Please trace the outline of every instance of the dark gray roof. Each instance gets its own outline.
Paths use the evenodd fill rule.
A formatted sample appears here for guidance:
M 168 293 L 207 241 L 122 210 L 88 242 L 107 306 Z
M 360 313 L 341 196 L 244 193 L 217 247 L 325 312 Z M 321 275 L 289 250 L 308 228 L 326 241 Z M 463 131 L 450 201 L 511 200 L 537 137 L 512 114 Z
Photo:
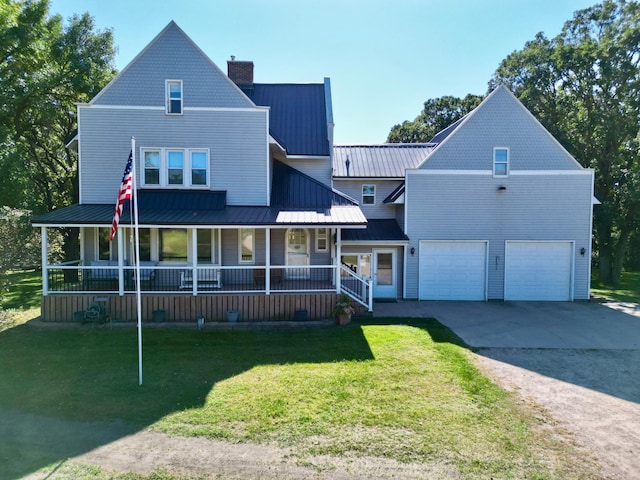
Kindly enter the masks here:
M 404 194 L 405 190 L 405 182 L 403 182 L 391 192 L 382 202 L 386 204 L 395 202 L 400 196 Z
M 334 147 L 334 159 L 333 164 L 334 178 L 362 177 L 371 178 L 404 178 L 406 168 L 414 168 L 422 162 L 434 148 L 434 144 L 382 144 L 378 145 L 356 145 L 352 146 L 342 145 Z M 347 157 L 349 161 L 349 168 L 347 172 Z
M 168 190 L 141 189 L 137 192 L 139 208 L 139 221 L 141 225 L 291 225 L 365 225 L 367 220 L 355 201 L 346 196 L 286 165 L 276 161 L 274 165 L 274 177 L 272 185 L 272 206 L 226 206 L 226 192 L 202 190 Z M 36 217 L 32 223 L 47 225 L 109 225 L 113 219 L 114 204 L 77 204 Z M 120 223 L 127 225 L 131 224 L 130 204 L 126 201 Z
M 242 88 L 243 92 L 257 105 L 270 107 L 269 126 L 270 134 L 278 143 L 284 147 L 289 155 L 330 156 L 324 84 L 255 84 L 251 87 Z
M 468 113 L 447 127 L 436 134 L 429 142 L 437 145 L 446 139 L 460 124 L 468 115 Z
M 303 173 L 279 161 L 274 161 L 271 200 L 271 205 L 284 207 L 288 209 L 323 208 L 334 206 L 351 206 L 358 205 L 357 201 Z
M 362 242 L 379 241 L 408 241 L 409 239 L 402 230 L 395 219 L 369 219 L 367 225 L 366 229 L 342 229 L 342 241 Z

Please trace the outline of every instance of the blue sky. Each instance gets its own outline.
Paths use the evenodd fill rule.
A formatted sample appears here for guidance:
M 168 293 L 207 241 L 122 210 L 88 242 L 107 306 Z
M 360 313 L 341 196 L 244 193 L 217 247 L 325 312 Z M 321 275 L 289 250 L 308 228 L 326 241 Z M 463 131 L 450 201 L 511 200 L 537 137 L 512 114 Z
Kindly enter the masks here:
M 121 70 L 173 19 L 222 70 L 226 72 L 226 61 L 234 54 L 238 60 L 252 60 L 255 65 L 255 81 L 263 83 L 321 82 L 326 75 L 331 78 L 332 86 L 336 144 L 367 144 L 384 142 L 391 127 L 405 120 L 412 120 L 421 110 L 425 100 L 446 95 L 484 94 L 489 80 L 502 59 L 512 52 L 520 49 L 541 30 L 550 38 L 559 33 L 565 21 L 571 19 L 574 11 L 592 6 L 596 0 L 366 0 L 209 0 L 183 0 L 176 2 L 157 0 L 51 0 L 51 12 L 67 17 L 87 11 L 93 16 L 99 29 L 112 28 L 118 49 L 116 64 Z

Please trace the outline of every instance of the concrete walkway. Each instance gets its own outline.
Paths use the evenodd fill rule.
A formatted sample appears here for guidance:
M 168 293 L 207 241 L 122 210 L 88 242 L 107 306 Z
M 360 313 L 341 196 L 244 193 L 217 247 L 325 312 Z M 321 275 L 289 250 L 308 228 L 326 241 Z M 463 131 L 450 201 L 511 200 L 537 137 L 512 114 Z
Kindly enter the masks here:
M 481 302 L 429 301 L 400 301 L 396 303 L 375 303 L 374 317 L 433 317 L 451 329 L 471 347 L 516 348 L 611 349 L 640 350 L 640 305 L 609 301 L 601 302 L 505 302 L 499 301 Z

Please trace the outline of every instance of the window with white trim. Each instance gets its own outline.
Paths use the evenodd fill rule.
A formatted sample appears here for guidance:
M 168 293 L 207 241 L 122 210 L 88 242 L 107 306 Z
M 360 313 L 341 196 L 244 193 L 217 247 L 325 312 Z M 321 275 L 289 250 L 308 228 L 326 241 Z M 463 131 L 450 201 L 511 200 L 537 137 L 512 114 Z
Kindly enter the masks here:
M 197 258 L 198 264 L 218 264 L 217 238 L 218 230 L 214 229 L 197 229 Z
M 255 233 L 254 229 L 250 228 L 243 228 L 239 230 L 239 263 L 254 263 L 255 259 L 254 255 L 255 249 Z
M 375 195 L 376 185 L 362 185 L 362 205 L 375 205 Z
M 328 251 L 328 228 L 320 228 L 316 230 L 315 243 L 315 248 L 316 252 L 324 252 Z
M 188 149 L 164 148 L 141 148 L 141 154 L 143 170 L 142 181 L 142 186 L 165 187 L 207 187 L 209 183 L 209 149 L 198 148 Z
M 504 177 L 508 176 L 509 164 L 509 149 L 506 147 L 494 147 L 493 152 L 493 177 Z
M 183 112 L 183 95 L 182 80 L 166 80 L 166 113 L 170 115 L 181 115 Z

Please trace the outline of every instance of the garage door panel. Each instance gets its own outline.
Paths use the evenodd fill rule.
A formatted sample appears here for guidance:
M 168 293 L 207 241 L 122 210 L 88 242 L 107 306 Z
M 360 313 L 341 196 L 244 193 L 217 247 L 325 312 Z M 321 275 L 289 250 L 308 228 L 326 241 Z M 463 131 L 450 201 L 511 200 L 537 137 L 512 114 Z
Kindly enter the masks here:
M 471 242 L 448 242 L 420 241 L 419 276 L 419 298 L 423 300 L 484 300 L 486 295 L 486 256 L 487 246 L 485 241 Z
M 506 242 L 505 279 L 505 300 L 571 301 L 572 266 L 573 246 L 572 242 L 567 241 L 563 242 Z

